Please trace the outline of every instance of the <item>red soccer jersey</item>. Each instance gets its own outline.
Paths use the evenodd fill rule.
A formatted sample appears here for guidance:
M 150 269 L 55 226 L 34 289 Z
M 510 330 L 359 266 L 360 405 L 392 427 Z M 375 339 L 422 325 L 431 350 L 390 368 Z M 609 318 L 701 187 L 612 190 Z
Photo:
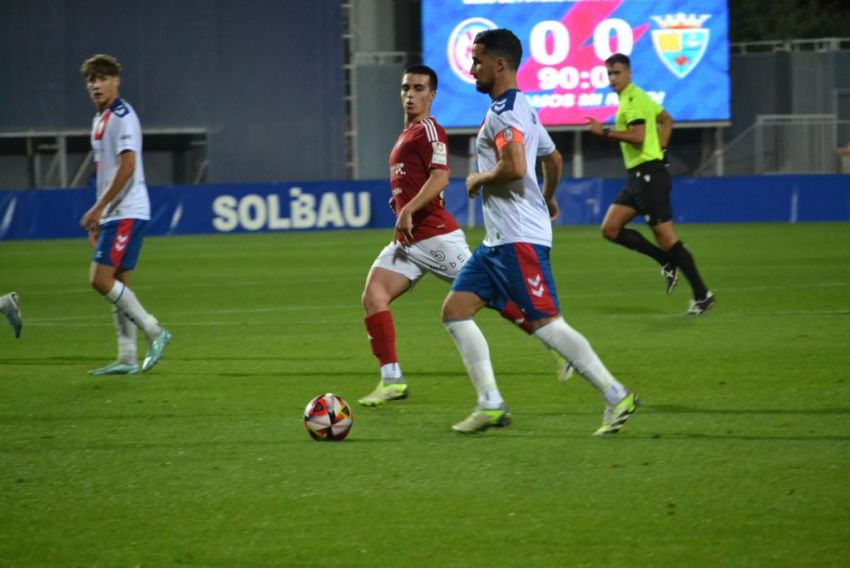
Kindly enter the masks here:
M 447 157 L 447 136 L 444 130 L 432 116 L 408 126 L 399 136 L 390 154 L 390 181 L 396 214 L 406 204 L 416 196 L 434 169 L 448 170 Z M 459 228 L 455 218 L 444 209 L 444 200 L 441 195 L 433 200 L 413 215 L 413 230 L 414 242 L 454 231 Z

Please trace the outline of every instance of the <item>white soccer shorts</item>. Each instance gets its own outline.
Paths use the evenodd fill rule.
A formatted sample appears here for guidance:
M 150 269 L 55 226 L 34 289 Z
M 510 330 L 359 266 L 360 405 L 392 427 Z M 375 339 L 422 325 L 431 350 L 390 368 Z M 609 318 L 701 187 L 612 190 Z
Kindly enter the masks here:
M 373 263 L 372 268 L 378 267 L 398 273 L 415 283 L 429 272 L 442 279 L 450 282 L 454 280 L 464 264 L 470 258 L 471 253 L 462 230 L 458 229 L 453 232 L 425 239 L 410 245 L 404 245 L 393 242 L 387 245 L 379 254 Z

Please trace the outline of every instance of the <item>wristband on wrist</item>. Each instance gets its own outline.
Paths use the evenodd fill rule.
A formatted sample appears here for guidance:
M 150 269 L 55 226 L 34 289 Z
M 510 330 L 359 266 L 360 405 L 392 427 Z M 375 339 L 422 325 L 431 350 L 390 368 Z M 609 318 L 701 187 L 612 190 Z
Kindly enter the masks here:
M 603 136 L 604 138 L 608 138 L 610 133 L 610 128 L 607 128 L 607 127 L 603 129 Z

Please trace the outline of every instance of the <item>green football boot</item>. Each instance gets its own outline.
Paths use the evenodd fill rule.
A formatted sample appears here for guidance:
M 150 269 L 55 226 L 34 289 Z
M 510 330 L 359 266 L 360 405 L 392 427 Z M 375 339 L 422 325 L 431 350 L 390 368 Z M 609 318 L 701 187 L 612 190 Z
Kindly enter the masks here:
M 595 431 L 593 435 L 597 436 L 618 433 L 627 420 L 636 412 L 640 402 L 639 398 L 633 393 L 628 393 L 618 404 L 611 406 L 607 406 L 603 416 L 603 425 Z
M 160 334 L 150 345 L 142 365 L 142 371 L 146 372 L 153 368 L 163 357 L 166 346 L 170 343 L 172 336 L 170 332 L 163 327 Z
M 401 400 L 406 399 L 409 395 L 408 385 L 405 383 L 384 384 L 382 380 L 375 389 L 369 394 L 357 401 L 360 405 L 368 407 L 375 407 L 383 405 L 388 401 Z
M 484 431 L 492 427 L 501 428 L 508 426 L 511 422 L 511 413 L 507 406 L 503 404 L 499 409 L 483 409 L 477 408 L 465 419 L 453 425 L 451 430 L 464 434 L 473 434 Z

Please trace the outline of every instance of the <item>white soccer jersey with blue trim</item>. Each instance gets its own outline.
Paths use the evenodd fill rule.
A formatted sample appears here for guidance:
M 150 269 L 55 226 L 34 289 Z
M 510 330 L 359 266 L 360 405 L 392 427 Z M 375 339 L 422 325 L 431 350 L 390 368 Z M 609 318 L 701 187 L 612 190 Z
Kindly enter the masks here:
M 138 117 L 129 103 L 118 97 L 105 111 L 96 114 L 93 120 L 91 143 L 95 162 L 97 195 L 98 199 L 107 191 L 117 171 L 121 153 L 129 150 L 135 152 L 135 170 L 123 189 L 104 211 L 101 223 L 126 218 L 150 220 L 150 202 L 145 182 L 142 155 L 142 134 Z
M 486 171 L 494 168 L 498 158 L 496 139 L 501 135 L 507 142 L 519 135 L 524 146 L 527 170 L 524 178 L 513 182 L 487 185 L 483 191 L 483 208 L 486 233 L 484 244 L 490 246 L 519 242 L 538 244 L 551 247 L 552 231 L 548 208 L 537 180 L 535 169 L 537 157 L 551 154 L 556 148 L 551 138 L 541 124 L 537 114 L 520 91 L 511 89 L 495 99 L 489 108 L 476 140 L 478 171 Z

